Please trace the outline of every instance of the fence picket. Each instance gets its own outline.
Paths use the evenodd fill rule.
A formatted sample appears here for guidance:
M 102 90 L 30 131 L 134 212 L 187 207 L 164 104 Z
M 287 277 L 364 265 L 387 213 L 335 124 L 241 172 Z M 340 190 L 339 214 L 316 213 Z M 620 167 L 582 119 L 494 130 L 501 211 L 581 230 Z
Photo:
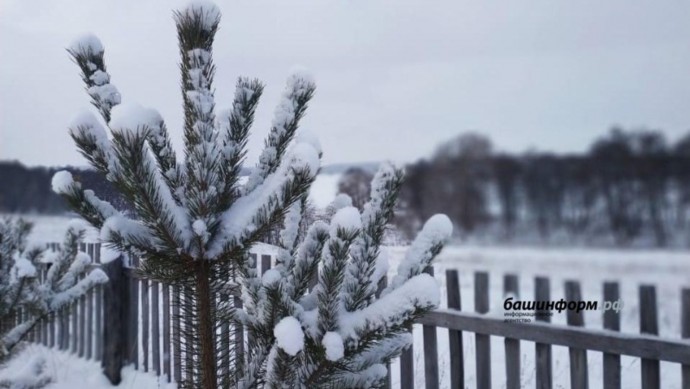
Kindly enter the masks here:
M 140 280 L 135 277 L 131 268 L 127 273 L 129 277 L 130 289 L 129 304 L 129 321 L 128 325 L 130 337 L 129 338 L 129 354 L 130 362 L 134 364 L 135 369 L 138 369 L 139 365 L 139 351 L 138 322 L 139 314 L 138 305 L 140 284 Z M 136 257 L 132 259 L 132 266 L 134 267 L 138 266 L 138 260 Z
M 608 353 L 604 353 L 603 360 L 603 381 L 604 389 L 621 389 L 621 374 L 620 355 Z M 605 329 L 616 331 L 620 331 L 620 317 L 619 313 L 612 309 L 603 312 L 603 323 Z M 610 302 L 617 301 L 620 297 L 619 286 L 617 282 L 605 282 L 603 287 L 604 293 L 604 302 Z
M 150 367 L 150 351 L 149 347 L 150 341 L 150 327 L 149 325 L 150 321 L 149 294 L 150 288 L 147 280 L 142 280 L 141 297 L 141 340 L 143 356 L 142 367 L 144 372 L 148 372 Z
M 241 323 L 237 323 L 234 329 L 234 335 L 235 363 L 235 367 L 236 371 L 243 371 L 244 369 L 245 354 L 244 349 L 245 344 L 244 339 L 244 328 Z M 242 308 L 242 301 L 240 297 L 234 296 L 233 300 L 235 308 L 240 309 Z
M 520 389 L 520 341 L 517 339 L 505 338 L 504 342 L 505 348 L 506 370 L 506 389 Z M 503 290 L 504 296 L 512 296 L 519 299 L 519 281 L 516 275 L 509 274 L 504 276 L 503 281 Z
M 535 343 L 536 375 L 536 385 L 537 389 L 552 389 L 552 360 L 551 345 L 539 343 Z M 535 282 L 535 301 L 550 301 L 550 282 L 548 278 L 542 277 L 536 277 Z M 550 317 L 547 315 L 536 315 L 535 320 L 539 321 L 550 322 Z M 550 312 L 542 312 L 546 313 Z
M 491 389 L 491 357 L 490 336 L 482 334 L 475 334 L 476 354 L 476 376 L 478 389 Z M 489 310 L 489 275 L 485 272 L 475 272 L 475 297 L 475 312 L 480 313 L 487 313 Z
M 151 281 L 151 311 L 152 315 L 151 326 L 152 332 L 151 336 L 152 342 L 152 368 L 159 377 L 161 373 L 160 346 L 160 323 L 159 300 L 159 283 L 155 281 Z
M 102 360 L 103 354 L 103 286 L 100 285 L 95 288 L 95 337 L 96 335 L 95 344 L 95 355 L 97 360 Z M 96 263 L 100 265 L 101 261 L 100 255 L 101 253 L 101 244 L 96 242 L 94 255 Z
M 639 287 L 640 323 L 640 332 L 646 334 L 658 335 L 657 305 L 656 298 L 656 290 L 654 286 L 644 285 Z M 641 380 L 643 389 L 656 389 L 660 388 L 660 365 L 658 360 L 643 358 L 641 364 Z
M 78 312 L 79 333 L 78 342 L 78 357 L 85 357 L 86 331 L 86 295 L 82 294 L 79 298 L 78 307 L 79 311 Z M 87 248 L 85 243 L 80 243 L 79 248 L 81 252 L 86 252 Z M 84 279 L 84 276 L 81 276 L 80 279 Z M 76 310 L 74 314 L 77 314 Z
M 182 378 L 181 372 L 182 368 L 181 347 L 181 323 L 180 292 L 180 286 L 172 286 L 172 325 L 173 351 L 174 355 L 173 360 L 174 381 L 180 383 Z
M 94 335 L 94 293 L 93 288 L 87 292 L 86 297 L 86 310 L 87 314 L 86 321 L 86 337 L 87 341 L 86 346 L 86 359 L 93 359 Z M 91 243 L 87 245 L 87 247 L 89 256 L 92 264 L 94 263 L 95 253 L 95 245 Z
M 569 348 L 570 360 L 570 379 L 572 388 L 577 388 L 588 389 L 587 357 L 586 350 L 575 348 Z M 579 282 L 573 281 L 566 281 L 565 286 L 565 297 L 568 302 L 576 302 L 583 301 Z M 584 315 L 582 310 L 567 309 L 567 325 L 582 327 L 584 325 Z
M 437 337 L 436 326 L 424 325 L 423 328 L 423 347 L 424 355 L 425 377 L 425 385 L 426 389 L 436 389 L 439 387 L 438 366 Z M 433 277 L 434 275 L 434 268 L 430 266 L 425 269 L 425 272 Z
M 683 338 L 690 338 L 690 289 L 683 289 L 681 293 L 681 327 L 682 331 L 681 336 Z M 682 365 L 682 388 L 690 388 L 690 365 Z
M 449 330 L 450 371 L 450 376 L 451 388 L 464 388 L 464 368 L 463 345 L 462 331 Z M 447 304 L 449 309 L 461 310 L 461 300 L 458 270 L 446 270 Z
M 170 319 L 170 285 L 161 285 L 162 288 L 163 306 L 163 370 L 168 382 L 171 382 L 171 368 L 170 345 L 171 344 L 170 331 L 171 320 Z

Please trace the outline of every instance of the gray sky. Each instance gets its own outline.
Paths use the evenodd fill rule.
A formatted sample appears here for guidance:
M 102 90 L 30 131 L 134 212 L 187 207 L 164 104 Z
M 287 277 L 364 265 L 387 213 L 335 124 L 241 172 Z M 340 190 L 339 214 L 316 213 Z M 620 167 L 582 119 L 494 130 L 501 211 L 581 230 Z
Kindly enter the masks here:
M 319 135 L 327 163 L 381 160 L 410 161 L 430 154 L 440 142 L 468 129 L 488 133 L 499 150 L 522 151 L 533 146 L 540 150 L 577 151 L 586 149 L 592 139 L 615 124 L 631 127 L 646 126 L 663 129 L 672 141 L 690 128 L 690 1 L 577 0 L 511 1 L 387 1 L 365 0 L 337 1 L 240 1 L 217 2 L 224 16 L 214 50 L 216 66 L 216 106 L 222 109 L 230 104 L 236 76 L 243 75 L 261 78 L 267 86 L 253 131 L 249 157 L 254 161 L 270 123 L 272 113 L 290 69 L 297 65 L 310 69 L 319 87 L 302 126 Z M 93 1 L 3 0 L 0 4 L 0 159 L 17 159 L 29 165 L 85 164 L 68 136 L 66 126 L 79 109 L 90 106 L 75 65 L 71 63 L 64 49 L 81 32 L 94 32 L 106 47 L 106 62 L 113 81 L 122 94 L 123 100 L 158 109 L 166 120 L 176 146 L 180 151 L 182 117 L 176 37 L 171 12 L 185 1 Z

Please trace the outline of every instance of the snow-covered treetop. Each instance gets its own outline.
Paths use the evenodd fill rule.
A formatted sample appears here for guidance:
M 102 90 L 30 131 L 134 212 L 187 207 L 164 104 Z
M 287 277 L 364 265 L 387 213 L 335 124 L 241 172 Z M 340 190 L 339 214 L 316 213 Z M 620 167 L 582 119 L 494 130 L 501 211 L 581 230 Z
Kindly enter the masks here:
M 219 9 L 213 2 L 202 0 L 192 0 L 184 8 L 177 12 L 176 19 L 179 21 L 185 18 L 198 20 L 199 26 L 205 30 L 209 31 L 217 26 L 220 20 L 221 14 Z

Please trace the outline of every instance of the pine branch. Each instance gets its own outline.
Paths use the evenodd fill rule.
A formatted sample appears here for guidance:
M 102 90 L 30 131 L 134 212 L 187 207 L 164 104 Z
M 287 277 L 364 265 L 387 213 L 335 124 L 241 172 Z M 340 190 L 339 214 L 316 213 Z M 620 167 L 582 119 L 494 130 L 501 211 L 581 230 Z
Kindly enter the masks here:
M 347 273 L 344 300 L 346 310 L 353 311 L 366 307 L 371 301 L 377 287 L 378 280 L 372 279 L 386 227 L 394 213 L 395 204 L 403 179 L 403 174 L 402 170 L 386 163 L 377 173 L 372 183 L 371 200 L 365 205 L 362 217 L 364 226 L 363 232 L 353 244 L 352 253 L 352 260 L 349 264 Z
M 90 35 L 81 38 L 74 42 L 67 50 L 74 62 L 78 65 L 82 72 L 82 79 L 86 86 L 87 93 L 91 96 L 93 105 L 99 110 L 106 123 L 110 121 L 110 113 L 113 107 L 121 102 L 121 98 L 119 92 L 115 86 L 110 83 L 110 75 L 107 73 L 104 60 L 104 49 L 99 39 L 94 36 Z
M 264 147 L 258 163 L 252 172 L 245 187 L 245 193 L 249 193 L 256 189 L 267 177 L 277 169 L 290 143 L 294 138 L 300 121 L 306 111 L 308 102 L 312 98 L 315 91 L 315 83 L 308 77 L 301 74 L 293 74 L 288 80 L 282 100 L 276 111 L 272 126 L 268 136 L 264 143 Z

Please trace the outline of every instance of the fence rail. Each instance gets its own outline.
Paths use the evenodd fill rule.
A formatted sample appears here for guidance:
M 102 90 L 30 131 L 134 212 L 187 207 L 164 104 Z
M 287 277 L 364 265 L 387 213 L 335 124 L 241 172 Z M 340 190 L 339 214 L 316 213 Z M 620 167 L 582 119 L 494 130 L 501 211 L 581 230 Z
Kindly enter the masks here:
M 655 286 L 641 285 L 638 289 L 640 334 L 620 333 L 620 315 L 614 310 L 603 311 L 603 329 L 586 328 L 582 312 L 567 311 L 567 325 L 551 324 L 548 316 L 539 315 L 533 323 L 510 322 L 489 312 L 489 274 L 484 272 L 474 272 L 474 312 L 462 311 L 458 270 L 446 270 L 447 308 L 431 312 L 417 321 L 422 327 L 424 369 L 424 386 L 429 389 L 438 388 L 440 384 L 437 328 L 448 329 L 450 388 L 464 388 L 467 374 L 464 361 L 463 332 L 474 334 L 476 346 L 474 353 L 475 369 L 476 388 L 487 389 L 503 383 L 492 382 L 491 337 L 504 337 L 506 389 L 523 388 L 520 381 L 522 342 L 533 342 L 536 371 L 535 386 L 540 389 L 554 387 L 552 365 L 552 346 L 569 347 L 569 373 L 571 388 L 588 388 L 587 351 L 603 352 L 603 388 L 608 389 L 621 389 L 621 355 L 640 358 L 641 386 L 645 389 L 661 388 L 660 361 L 680 364 L 682 388 L 690 387 L 690 289 L 682 289 L 679 315 L 681 332 L 676 339 L 658 337 L 657 299 Z M 190 342 L 188 328 L 193 325 L 193 318 L 182 308 L 189 303 L 178 288 L 139 278 L 128 268 L 112 278 L 116 285 L 99 286 L 70 307 L 57 313 L 54 319 L 39 323 L 29 335 L 29 340 L 71 352 L 85 358 L 102 360 L 107 370 L 119 370 L 123 363 L 133 363 L 136 368 L 166 376 L 168 380 L 179 382 L 192 375 L 192 355 L 184 352 L 183 343 Z M 223 372 L 246 364 L 246 332 L 240 327 L 223 344 L 235 344 L 236 355 L 222 355 L 217 363 Z M 411 347 L 403 352 L 399 360 L 401 389 L 412 389 L 415 385 L 415 376 L 414 351 Z M 535 277 L 535 301 L 549 301 L 552 291 L 550 278 Z M 511 274 L 503 275 L 503 297 L 509 295 L 517 299 L 520 291 L 518 276 Z M 604 282 L 603 287 L 603 301 L 613 301 L 619 299 L 620 287 L 617 282 Z M 581 287 L 578 281 L 565 281 L 565 300 L 581 300 Z M 91 255 L 95 266 L 100 266 L 100 244 L 88 244 L 79 248 Z M 271 267 L 271 256 L 252 254 L 261 274 Z M 217 297 L 241 308 L 241 301 L 235 291 L 229 290 Z M 121 299 L 119 308 L 113 309 L 112 304 Z M 392 382 L 389 365 L 388 388 Z M 385 287 L 385 278 L 380 287 Z

